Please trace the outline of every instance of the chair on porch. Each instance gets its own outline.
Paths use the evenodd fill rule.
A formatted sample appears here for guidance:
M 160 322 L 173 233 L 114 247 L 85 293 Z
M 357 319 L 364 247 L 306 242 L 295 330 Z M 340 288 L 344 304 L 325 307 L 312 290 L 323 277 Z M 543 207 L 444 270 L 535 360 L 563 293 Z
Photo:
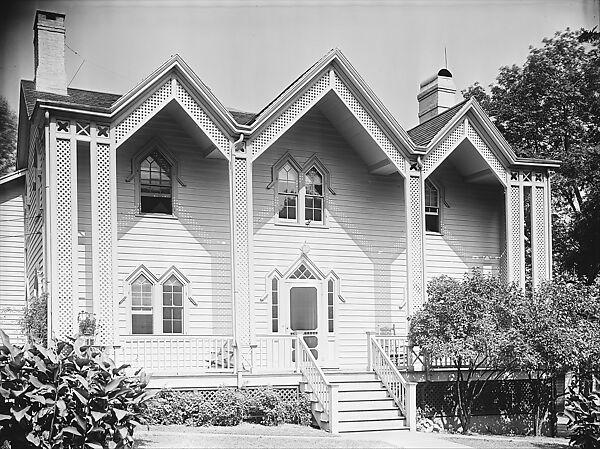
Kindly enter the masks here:
M 234 349 L 231 344 L 227 342 L 220 348 L 216 351 L 212 351 L 210 354 L 210 358 L 206 360 L 210 368 L 215 369 L 230 369 L 234 368 L 235 364 L 235 353 Z

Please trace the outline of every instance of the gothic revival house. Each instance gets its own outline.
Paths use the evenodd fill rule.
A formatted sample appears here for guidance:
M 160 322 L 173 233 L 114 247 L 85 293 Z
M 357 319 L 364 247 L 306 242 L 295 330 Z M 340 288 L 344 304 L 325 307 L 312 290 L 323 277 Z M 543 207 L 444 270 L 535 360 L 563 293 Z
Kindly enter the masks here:
M 65 15 L 38 11 L 34 23 L 35 80 L 21 82 L 17 171 L 0 179 L 0 299 L 3 310 L 1 326 L 16 338 L 20 337 L 18 315 L 27 298 L 48 293 L 50 332 L 58 338 L 77 334 L 82 316 L 96 318 L 95 344 L 110 350 L 116 359 L 151 371 L 154 386 L 206 388 L 221 385 L 271 385 L 312 390 L 315 415 L 322 426 L 333 431 L 412 427 L 415 422 L 414 383 L 408 381 L 400 363 L 406 343 L 407 317 L 426 300 L 426 281 L 441 274 L 460 277 L 473 266 L 523 285 L 525 273 L 524 228 L 524 191 L 531 192 L 532 275 L 535 283 L 551 276 L 550 199 L 548 172 L 557 162 L 518 158 L 475 100 L 455 102 L 456 89 L 450 71 L 443 69 L 422 84 L 418 96 L 420 125 L 405 132 L 338 49 L 328 52 L 256 115 L 226 108 L 179 56 L 172 57 L 124 96 L 67 88 L 64 63 Z

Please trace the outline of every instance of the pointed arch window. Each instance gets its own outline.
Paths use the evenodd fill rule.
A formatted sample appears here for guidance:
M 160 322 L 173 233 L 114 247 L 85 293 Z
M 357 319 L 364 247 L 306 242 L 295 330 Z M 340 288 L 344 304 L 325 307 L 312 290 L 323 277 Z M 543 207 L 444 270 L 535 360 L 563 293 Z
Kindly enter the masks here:
M 426 231 L 440 233 L 441 231 L 440 208 L 440 189 L 429 180 L 425 180 L 425 223 Z
M 183 302 L 183 284 L 173 275 L 162 285 L 162 304 L 163 318 L 162 322 L 163 328 L 163 333 L 183 333 L 183 315 L 184 311 Z
M 277 184 L 279 215 L 280 219 L 297 221 L 298 191 L 298 171 L 288 162 L 283 165 L 278 171 Z
M 131 324 L 132 334 L 153 334 L 153 309 L 152 296 L 153 284 L 141 273 L 131 285 Z
M 324 192 L 323 187 L 323 176 L 317 168 L 314 166 L 308 170 L 305 175 L 305 220 L 319 223 L 323 221 Z
M 141 210 L 142 213 L 172 214 L 173 210 L 172 203 L 172 167 L 163 155 L 158 150 L 154 150 L 143 159 L 140 164 L 140 188 Z

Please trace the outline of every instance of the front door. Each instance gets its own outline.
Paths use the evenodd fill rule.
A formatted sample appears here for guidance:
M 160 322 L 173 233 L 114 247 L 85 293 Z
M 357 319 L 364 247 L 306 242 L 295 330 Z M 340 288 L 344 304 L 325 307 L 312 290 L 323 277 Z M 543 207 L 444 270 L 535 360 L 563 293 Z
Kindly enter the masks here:
M 295 332 L 303 335 L 304 340 L 319 364 L 327 360 L 327 346 L 326 321 L 327 307 L 323 308 L 322 291 L 321 281 L 315 280 L 287 280 L 285 284 L 284 295 L 282 303 L 282 322 L 285 332 Z

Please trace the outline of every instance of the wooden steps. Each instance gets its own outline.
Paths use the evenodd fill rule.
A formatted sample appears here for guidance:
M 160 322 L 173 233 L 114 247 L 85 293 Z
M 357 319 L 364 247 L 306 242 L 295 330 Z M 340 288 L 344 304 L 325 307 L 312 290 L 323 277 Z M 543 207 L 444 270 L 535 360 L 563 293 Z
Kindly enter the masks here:
M 327 380 L 331 383 L 338 384 L 338 420 L 337 429 L 339 433 L 362 432 L 367 432 L 389 430 L 409 430 L 405 418 L 397 407 L 394 401 L 389 397 L 385 388 L 373 372 L 345 372 L 324 370 Z M 311 397 L 313 401 L 312 408 L 315 418 L 320 427 L 329 431 L 330 427 L 329 418 L 315 398 Z M 304 383 L 300 385 L 303 392 L 311 393 L 308 386 Z

